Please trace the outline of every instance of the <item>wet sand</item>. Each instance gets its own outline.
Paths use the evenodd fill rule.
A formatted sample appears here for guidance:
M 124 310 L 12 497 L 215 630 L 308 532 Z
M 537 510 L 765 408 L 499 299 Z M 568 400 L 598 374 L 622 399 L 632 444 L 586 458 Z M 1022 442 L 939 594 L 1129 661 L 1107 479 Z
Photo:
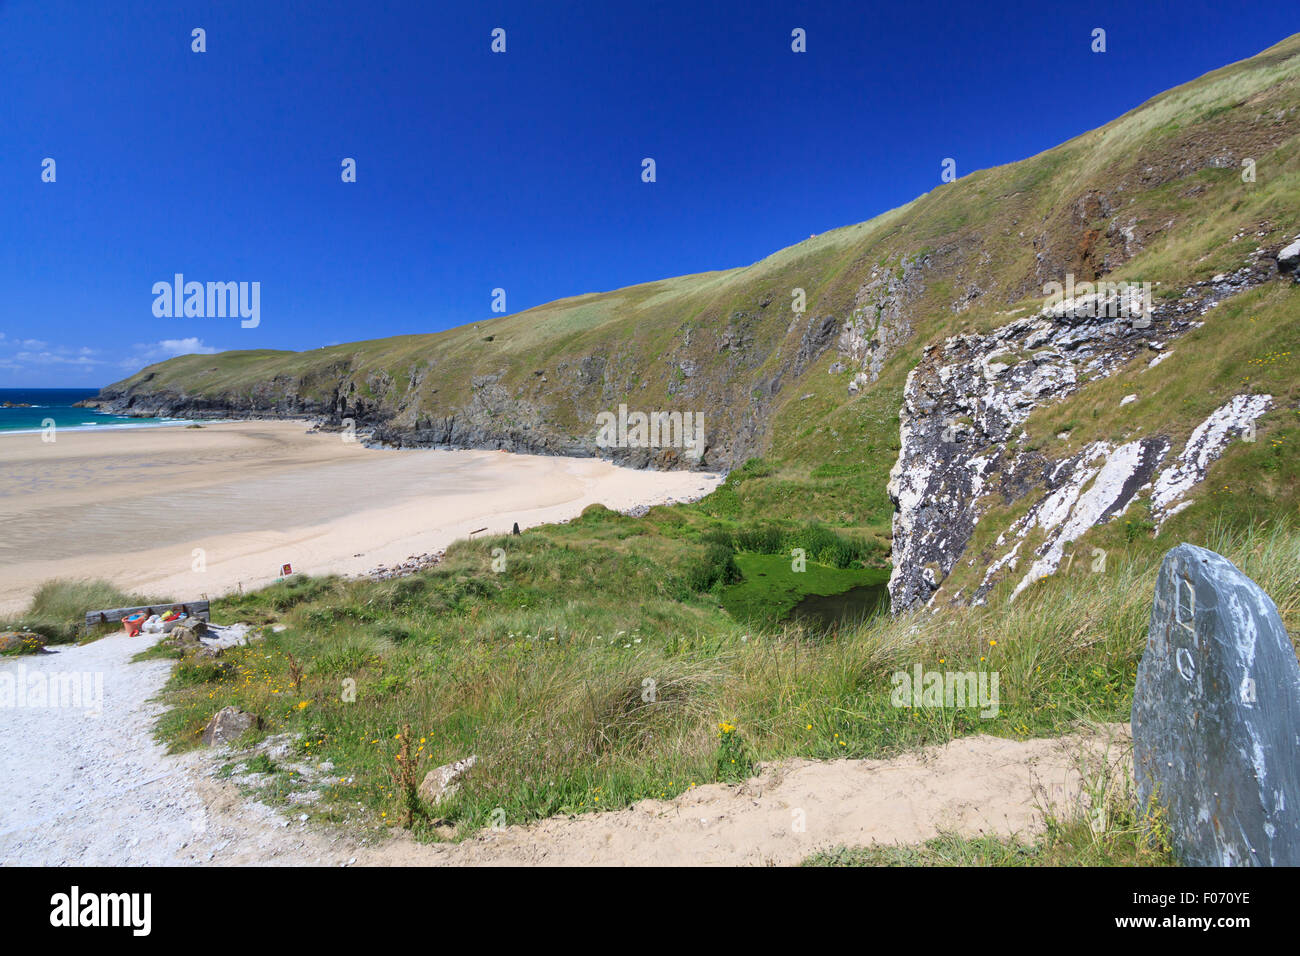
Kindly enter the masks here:
M 177 600 L 209 597 L 273 583 L 286 562 L 297 572 L 354 574 L 438 549 L 483 527 L 491 534 L 572 518 L 593 502 L 615 509 L 700 497 L 717 485 L 721 476 L 694 472 L 655 472 L 621 468 L 600 460 L 521 455 L 489 451 L 378 450 L 343 441 L 338 434 L 310 433 L 306 422 L 254 422 L 60 433 L 55 442 L 42 442 L 40 434 L 0 435 L 0 614 L 22 611 L 38 584 L 53 578 L 105 578 L 126 589 Z

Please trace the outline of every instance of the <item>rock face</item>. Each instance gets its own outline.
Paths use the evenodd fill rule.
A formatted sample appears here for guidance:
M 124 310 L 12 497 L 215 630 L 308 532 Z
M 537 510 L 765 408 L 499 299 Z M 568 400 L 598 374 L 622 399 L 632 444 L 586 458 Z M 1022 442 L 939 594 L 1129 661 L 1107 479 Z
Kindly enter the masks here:
M 834 363 L 830 369 L 831 375 L 854 369 L 855 374 L 847 388 L 852 395 L 878 379 L 886 362 L 914 332 L 908 312 L 925 290 L 925 271 L 931 266 L 932 255 L 924 255 L 913 258 L 904 258 L 898 268 L 873 267 L 867 281 L 856 292 L 853 310 L 840 331 L 836 346 L 844 361 Z
M 1192 502 L 1186 501 L 1175 505 L 1193 486 L 1204 479 L 1210 464 L 1219 457 L 1230 440 L 1238 435 L 1249 434 L 1255 420 L 1272 406 L 1272 397 L 1268 395 L 1239 395 L 1212 413 L 1209 418 L 1194 430 L 1177 460 L 1159 476 L 1155 483 L 1152 494 L 1153 513 L 1158 526 Z
M 260 718 L 256 715 L 245 712 L 234 706 L 229 706 L 219 711 L 204 728 L 200 741 L 206 746 L 222 745 L 234 740 L 251 728 L 260 726 Z
M 1176 852 L 1183 864 L 1205 866 L 1300 865 L 1300 664 L 1272 599 L 1228 560 L 1210 551 L 1184 543 L 1166 554 L 1157 582 L 1147 646 L 1138 671 L 1132 714 L 1135 775 L 1142 803 L 1155 800 L 1166 807 Z
M 1153 486 L 1153 515 L 1158 525 L 1188 503 L 1178 503 L 1225 448 L 1271 406 L 1270 396 L 1237 396 L 1196 429 L 1175 463 L 1160 473 L 1172 445 L 1167 435 L 1141 436 L 1118 446 L 1098 441 L 1069 456 L 1052 458 L 1031 446 L 1022 427 L 1032 413 L 1128 366 L 1136 358 L 1153 354 L 1149 369 L 1168 353 L 1167 344 L 1202 323 L 1201 318 L 1225 298 L 1269 280 L 1275 273 L 1257 255 L 1247 267 L 1187 289 L 1181 298 L 1148 306 L 1129 289 L 1066 299 L 987 333 L 955 336 L 927 348 L 921 363 L 908 375 L 900 417 L 900 450 L 888 488 L 894 504 L 891 608 L 896 613 L 929 603 L 965 552 L 982 514 L 994 503 L 1006 506 L 1028 498 L 1028 510 L 998 539 L 992 553 L 971 558 L 989 569 L 972 593 L 947 597 L 977 603 L 1022 561 L 1030 562 L 1014 589 L 1016 594 L 1058 568 L 1065 546 L 1094 525 L 1122 515 L 1139 491 Z M 1044 538 L 1032 553 L 1020 553 L 1026 537 L 1040 528 Z

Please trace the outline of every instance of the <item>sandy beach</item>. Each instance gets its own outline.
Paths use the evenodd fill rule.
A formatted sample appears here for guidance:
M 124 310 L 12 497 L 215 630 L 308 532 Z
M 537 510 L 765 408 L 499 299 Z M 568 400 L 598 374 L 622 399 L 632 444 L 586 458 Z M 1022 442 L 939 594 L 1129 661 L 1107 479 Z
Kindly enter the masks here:
M 378 450 L 343 441 L 338 434 L 310 433 L 306 422 L 250 422 L 93 432 L 61 431 L 55 442 L 43 443 L 39 434 L 0 436 L 0 614 L 21 612 L 38 584 L 53 578 L 105 578 L 126 589 L 179 600 L 257 588 L 273 582 L 286 562 L 297 572 L 354 574 L 440 549 L 482 527 L 492 534 L 573 518 L 593 502 L 615 509 L 697 498 L 715 487 L 721 476 L 696 472 L 656 472 L 621 468 L 600 460 L 521 455 L 490 451 Z

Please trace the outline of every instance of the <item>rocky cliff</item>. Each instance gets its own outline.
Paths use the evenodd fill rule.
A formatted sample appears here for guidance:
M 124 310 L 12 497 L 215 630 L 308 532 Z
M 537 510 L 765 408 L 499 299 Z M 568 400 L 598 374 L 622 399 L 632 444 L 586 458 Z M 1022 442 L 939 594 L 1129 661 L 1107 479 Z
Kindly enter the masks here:
M 990 553 L 969 559 L 987 568 L 975 588 L 948 594 L 949 600 L 980 601 L 1006 575 L 1018 576 L 1012 597 L 1059 567 L 1065 547 L 1097 524 L 1122 516 L 1139 495 L 1148 492 L 1156 527 L 1187 504 L 1182 500 L 1234 436 L 1245 434 L 1272 403 L 1271 395 L 1236 395 L 1197 427 L 1175 456 L 1157 412 L 1146 424 L 1151 431 L 1118 445 L 1099 440 L 1061 458 L 1030 447 L 1023 426 L 1031 414 L 1117 372 L 1140 357 L 1145 369 L 1161 365 L 1183 334 L 1202 325 L 1224 300 L 1294 271 L 1294 255 L 1289 248 L 1274 258 L 1258 248 L 1237 273 L 1218 275 L 1184 291 L 1177 299 L 1147 305 L 1136 295 L 1091 293 L 1066 300 L 982 335 L 957 336 L 926 348 L 924 361 L 907 376 L 901 424 L 901 451 L 891 474 L 890 495 L 895 504 L 891 598 L 896 612 L 930 602 L 966 551 L 975 527 L 991 503 L 1024 507 L 1023 514 L 998 536 Z M 1026 547 L 1028 534 L 1040 531 L 1038 543 Z

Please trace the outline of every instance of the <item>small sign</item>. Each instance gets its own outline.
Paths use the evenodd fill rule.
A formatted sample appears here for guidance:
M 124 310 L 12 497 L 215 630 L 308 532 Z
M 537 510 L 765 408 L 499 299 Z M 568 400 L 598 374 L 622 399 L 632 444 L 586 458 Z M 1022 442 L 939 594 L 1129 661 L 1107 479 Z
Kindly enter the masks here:
M 281 576 L 286 577 L 292 575 L 293 571 L 291 565 L 287 563 L 282 566 L 281 571 Z

